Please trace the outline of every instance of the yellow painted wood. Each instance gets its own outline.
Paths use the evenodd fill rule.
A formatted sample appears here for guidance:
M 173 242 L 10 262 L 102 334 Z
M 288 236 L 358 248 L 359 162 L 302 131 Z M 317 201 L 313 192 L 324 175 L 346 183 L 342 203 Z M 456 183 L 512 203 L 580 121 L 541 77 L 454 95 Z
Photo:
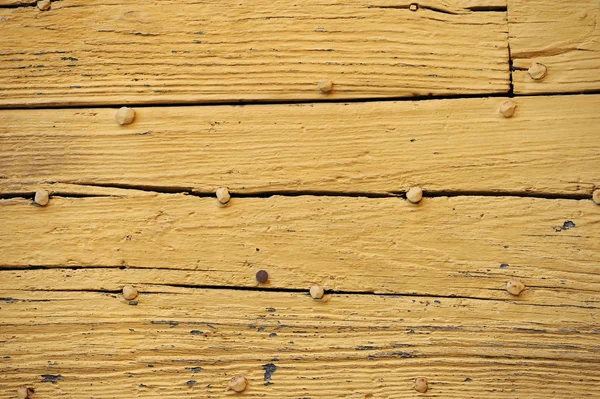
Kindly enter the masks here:
M 597 341 L 598 309 L 566 309 L 555 305 L 535 306 L 519 303 L 451 298 L 410 297 L 390 297 L 367 295 L 328 295 L 324 300 L 315 301 L 306 294 L 220 290 L 184 289 L 172 294 L 140 294 L 135 307 L 116 295 L 98 292 L 51 292 L 22 290 L 20 285 L 0 290 L 0 335 L 3 339 L 0 360 L 0 397 L 15 397 L 16 388 L 23 384 L 35 389 L 35 397 L 87 398 L 92 397 L 151 397 L 386 398 L 442 397 L 447 398 L 504 398 L 593 397 L 600 381 L 600 366 Z M 228 380 L 237 373 L 249 379 L 249 388 L 241 395 L 224 392 Z M 413 378 L 425 376 L 429 381 L 430 390 L 425 396 L 413 390 Z M 274 371 L 265 377 L 265 368 Z
M 228 207 L 220 207 L 216 199 L 173 194 L 129 198 L 107 197 L 77 198 L 52 198 L 46 207 L 31 205 L 29 200 L 11 199 L 0 201 L 0 238 L 1 268 L 21 269 L 29 266 L 60 267 L 132 268 L 144 270 L 107 271 L 106 285 L 72 287 L 76 289 L 116 289 L 123 283 L 176 285 L 257 287 L 255 273 L 262 269 L 269 271 L 268 288 L 307 289 L 316 282 L 329 290 L 344 291 L 413 294 L 520 300 L 540 304 L 552 303 L 573 306 L 596 306 L 600 281 L 596 269 L 600 256 L 598 235 L 600 207 L 589 200 L 554 200 L 506 197 L 454 197 L 426 198 L 418 206 L 397 198 L 375 199 L 339 197 L 301 197 L 233 198 Z M 516 298 L 505 292 L 505 283 L 512 278 L 521 279 L 529 289 Z M 68 279 L 61 273 L 48 273 L 47 283 L 68 289 Z M 81 271 L 95 280 L 98 274 Z M 19 271 L 10 278 L 20 279 Z
M 412 1 L 395 2 L 350 0 L 309 0 L 294 4 L 286 0 L 220 1 L 145 1 L 70 0 L 53 2 L 51 12 L 41 12 L 34 7 L 7 8 L 2 10 L 2 48 L 0 52 L 0 106 L 16 107 L 141 103 L 146 104 L 340 99 L 508 92 L 510 80 L 506 12 L 475 12 L 469 8 L 504 6 L 506 0 L 484 0 L 428 1 L 416 13 L 408 9 Z M 333 81 L 335 89 L 329 94 L 320 93 L 316 83 L 324 79 Z
M 0 0 L 0 7 L 15 6 L 31 6 L 36 4 L 38 0 Z
M 515 69 L 513 73 L 514 91 L 518 94 L 571 92 L 582 92 L 600 89 L 600 28 L 597 23 L 600 18 L 600 7 L 597 0 L 551 1 L 539 0 L 508 0 L 510 43 L 511 55 Z M 533 61 L 543 63 L 548 69 L 547 76 L 541 80 L 532 80 L 526 71 Z
M 402 192 L 417 184 L 427 191 L 516 192 L 563 195 L 590 195 L 600 184 L 600 165 L 597 161 L 600 150 L 600 95 L 516 98 L 517 108 L 513 118 L 504 118 L 498 111 L 505 98 L 333 104 L 136 108 L 136 120 L 129 126 L 120 126 L 114 120 L 115 109 L 0 110 L 0 191 L 5 192 L 32 192 L 38 183 L 49 182 L 126 186 L 175 191 L 214 192 L 218 186 L 227 186 L 232 193 L 320 191 L 347 193 L 358 192 L 379 193 Z
M 152 192 L 139 190 L 129 188 L 127 189 L 111 187 L 56 183 L 57 182 L 45 182 L 41 183 L 34 180 L 24 180 L 14 181 L 10 179 L 4 179 L 0 178 L 0 198 L 27 198 L 32 199 L 36 191 L 41 190 L 46 190 L 51 195 L 58 197 L 127 197 L 152 196 L 156 194 Z

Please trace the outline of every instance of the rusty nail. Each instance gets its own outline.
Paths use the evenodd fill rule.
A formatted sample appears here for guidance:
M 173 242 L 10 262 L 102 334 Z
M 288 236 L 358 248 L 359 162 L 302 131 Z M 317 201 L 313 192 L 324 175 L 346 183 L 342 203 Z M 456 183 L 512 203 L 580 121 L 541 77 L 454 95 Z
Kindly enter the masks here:
M 314 299 L 321 299 L 324 295 L 324 290 L 321 286 L 317 285 L 314 285 L 310 288 L 309 293 L 310 291 L 310 296 Z
M 17 394 L 19 399 L 26 399 L 29 397 L 30 391 L 26 386 L 20 386 L 17 390 Z
M 49 200 L 49 192 L 45 190 L 38 190 L 40 191 L 36 191 L 34 198 L 34 202 L 40 206 L 44 206 L 48 204 Z
M 256 280 L 260 283 L 266 283 L 269 277 L 268 273 L 264 270 L 259 270 L 256 274 Z
M 600 189 L 597 189 L 593 192 L 592 197 L 593 202 L 599 205 L 600 205 Z
M 234 376 L 230 381 L 228 385 L 226 390 L 232 390 L 239 393 L 239 392 L 243 392 L 246 388 L 248 383 L 246 378 L 242 376 L 238 375 L 239 376 Z
M 230 200 L 230 194 L 227 188 L 223 187 L 219 187 L 216 191 L 216 196 L 219 202 L 220 203 L 224 205 L 228 203 Z
M 546 76 L 547 72 L 547 68 L 544 64 L 536 62 L 533 62 L 530 67 L 528 71 L 529 76 L 534 80 L 540 80 L 544 78 Z
M 424 393 L 428 391 L 428 382 L 426 378 L 424 377 L 419 377 L 415 379 L 415 384 L 414 386 L 415 390 L 421 393 Z
M 39 0 L 41 1 L 37 1 L 37 8 L 42 11 L 46 11 L 50 9 L 51 7 L 51 1 L 49 0 Z
M 501 105 L 499 109 L 499 111 L 505 118 L 509 118 L 513 116 L 517 105 L 514 101 L 510 100 L 505 100 Z
M 421 188 L 417 186 L 415 186 L 408 190 L 407 194 L 406 192 L 406 197 L 409 202 L 416 204 L 420 202 L 422 198 L 423 194 L 423 192 Z
M 138 295 L 138 291 L 133 287 L 129 285 L 127 285 L 123 287 L 122 291 L 123 297 L 127 300 L 131 300 L 135 299 Z
M 515 296 L 518 296 L 525 289 L 525 285 L 520 281 L 515 279 L 512 279 L 506 283 L 506 291 Z
M 131 108 L 127 107 L 122 107 L 116 112 L 115 117 L 117 122 L 121 125 L 128 125 L 132 123 L 135 117 L 135 110 Z
M 322 80 L 318 82 L 318 89 L 323 93 L 330 93 L 332 90 L 333 86 L 333 82 L 330 80 Z

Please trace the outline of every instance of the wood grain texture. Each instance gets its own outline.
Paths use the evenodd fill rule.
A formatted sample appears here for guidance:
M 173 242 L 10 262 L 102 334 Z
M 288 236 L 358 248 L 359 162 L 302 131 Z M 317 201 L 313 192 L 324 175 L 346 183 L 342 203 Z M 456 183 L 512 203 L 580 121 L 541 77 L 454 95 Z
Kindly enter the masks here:
M 600 90 L 600 28 L 597 23 L 600 18 L 600 7 L 597 0 L 552 1 L 536 0 L 508 0 L 510 43 L 511 55 L 515 69 L 513 73 L 514 91 L 519 94 L 576 92 Z M 548 69 L 547 76 L 541 80 L 534 80 L 529 77 L 527 70 L 533 61 L 543 63 Z
M 36 5 L 37 1 L 38 0 L 0 0 L 0 7 L 4 7 L 23 6 L 32 6 Z
M 224 106 L 138 108 L 134 124 L 122 127 L 115 122 L 113 109 L 11 110 L 0 111 L 0 178 L 2 192 L 33 191 L 38 183 L 50 182 L 107 185 L 174 191 L 214 192 L 218 186 L 226 186 L 234 193 L 294 192 L 377 193 L 399 193 L 417 184 L 429 192 L 507 192 L 589 196 L 600 184 L 600 165 L 597 161 L 600 153 L 600 95 L 516 98 L 517 111 L 510 120 L 500 116 L 498 109 L 504 98 L 334 104 Z
M 391 3 L 378 0 L 372 3 L 359 0 L 308 0 L 296 5 L 286 0 L 222 1 L 145 1 L 142 7 L 138 1 L 70 0 L 54 2 L 50 12 L 41 12 L 34 7 L 3 9 L 0 88 L 0 107 L 20 107 L 141 103 L 146 104 L 341 99 L 475 94 L 508 92 L 510 81 L 506 12 L 473 12 L 470 8 L 503 5 L 506 1 L 426 1 L 427 7 L 414 12 L 409 10 L 410 1 Z M 334 81 L 334 91 L 326 96 L 317 89 L 317 82 L 324 79 Z
M 308 289 L 314 282 L 336 291 L 414 294 L 514 300 L 503 288 L 512 277 L 522 279 L 529 289 L 517 299 L 532 303 L 590 307 L 597 306 L 600 279 L 596 271 L 600 256 L 598 239 L 600 207 L 590 201 L 530 199 L 503 197 L 456 197 L 427 198 L 417 207 L 399 198 L 298 197 L 234 198 L 227 207 L 219 207 L 215 199 L 174 194 L 129 198 L 105 197 L 81 198 L 53 198 L 45 208 L 32 205 L 27 200 L 9 199 L 0 201 L 0 250 L 3 268 L 18 269 L 30 266 L 124 268 L 144 270 L 106 271 L 106 286 L 73 288 L 116 290 L 123 283 L 206 286 L 256 287 L 255 273 L 264 268 L 270 276 L 267 288 Z M 59 273 L 48 274 L 48 282 L 65 287 L 70 283 Z
M 111 293 L 23 291 L 17 286 L 0 290 L 0 336 L 3 340 L 0 361 L 0 397 L 15 397 L 15 389 L 23 384 L 35 389 L 35 396 L 72 398 L 191 397 L 234 397 L 239 395 L 224 392 L 228 379 L 237 374 L 245 375 L 251 384 L 242 397 L 293 398 L 405 398 L 430 397 L 457 398 L 597 398 L 600 373 L 598 345 L 598 309 L 567 309 L 550 306 L 533 306 L 522 303 L 423 297 L 385 297 L 369 295 L 331 295 L 318 302 L 304 294 L 219 290 L 183 289 L 171 294 L 141 294 L 135 307 Z M 427 395 L 418 394 L 412 387 L 414 377 L 426 376 L 431 384 Z

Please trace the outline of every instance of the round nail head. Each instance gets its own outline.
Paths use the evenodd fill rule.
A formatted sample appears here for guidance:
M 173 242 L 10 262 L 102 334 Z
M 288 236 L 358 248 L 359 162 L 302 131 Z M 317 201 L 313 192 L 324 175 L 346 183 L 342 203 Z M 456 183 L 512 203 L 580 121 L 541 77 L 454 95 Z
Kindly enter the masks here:
M 42 11 L 46 11 L 50 9 L 51 7 L 51 1 L 49 0 L 39 0 L 41 1 L 37 1 L 37 8 Z
M 546 76 L 547 72 L 547 68 L 544 64 L 536 62 L 532 63 L 528 71 L 529 76 L 534 80 L 540 80 L 544 78 Z
M 422 377 L 419 377 L 415 379 L 415 387 L 414 385 L 415 390 L 421 393 L 424 393 L 428 391 L 428 382 L 426 378 Z
M 133 287 L 129 285 L 125 285 L 127 286 L 124 286 L 122 291 L 123 297 L 127 300 L 131 300 L 135 299 L 138 295 L 138 290 Z
M 34 198 L 34 202 L 39 205 L 41 206 L 45 206 L 48 204 L 49 200 L 49 192 L 45 190 L 38 190 L 40 191 L 36 191 Z
M 266 283 L 269 277 L 267 272 L 265 270 L 261 270 L 256 273 L 256 279 L 260 284 Z
M 423 196 L 423 192 L 421 188 L 416 186 L 408 190 L 406 194 L 407 200 L 412 203 L 416 204 L 420 202 L 421 201 Z
M 314 285 L 310 288 L 309 293 L 310 291 L 310 296 L 314 299 L 319 299 L 323 298 L 324 294 L 324 290 L 321 286 L 317 285 Z
M 115 117 L 117 122 L 121 125 L 128 125 L 132 123 L 135 117 L 135 110 L 131 108 L 127 107 L 121 107 L 116 113 Z
M 518 296 L 525 289 L 525 285 L 520 281 L 515 279 L 508 281 L 506 285 L 506 291 L 510 293 L 511 295 Z
M 17 390 L 17 394 L 19 399 L 27 399 L 29 396 L 30 390 L 25 386 L 20 386 Z
M 593 202 L 599 205 L 600 205 L 600 189 L 598 189 L 593 192 L 592 197 Z
M 505 118 L 509 118 L 513 116 L 516 109 L 517 105 L 514 101 L 510 100 L 507 100 L 502 103 L 499 109 L 499 111 Z
M 333 87 L 333 82 L 330 80 L 322 80 L 318 82 L 318 89 L 323 93 L 329 93 L 332 91 Z
M 227 188 L 223 187 L 219 187 L 216 191 L 216 196 L 219 202 L 220 203 L 224 205 L 228 203 L 230 200 L 230 194 Z
M 239 393 L 239 392 L 243 392 L 246 388 L 248 383 L 246 378 L 238 375 L 239 376 L 234 376 L 230 381 L 228 385 L 227 390 L 232 390 Z

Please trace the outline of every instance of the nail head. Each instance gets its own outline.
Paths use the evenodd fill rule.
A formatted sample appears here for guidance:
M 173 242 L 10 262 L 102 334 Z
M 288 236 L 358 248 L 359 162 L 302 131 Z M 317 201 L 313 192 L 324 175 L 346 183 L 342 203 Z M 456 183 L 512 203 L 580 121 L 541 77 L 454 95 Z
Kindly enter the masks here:
M 37 1 L 37 8 L 42 11 L 46 11 L 50 9 L 51 7 L 51 1 L 49 0 L 39 0 L 41 1 Z
M 48 204 L 49 200 L 49 192 L 45 190 L 37 190 L 34 197 L 34 202 L 39 205 L 41 206 L 45 206 Z
M 525 288 L 525 286 L 521 281 L 515 279 L 508 281 L 506 284 L 506 291 L 515 296 L 518 296 Z
M 600 189 L 598 189 L 593 192 L 592 197 L 593 202 L 599 205 L 600 205 Z
M 20 386 L 17 390 L 18 398 L 21 399 L 26 399 L 29 397 L 30 391 L 26 386 Z
M 318 89 L 323 93 L 330 93 L 332 90 L 333 86 L 333 82 L 330 80 L 322 80 L 318 82 Z
M 310 288 L 309 293 L 310 291 L 310 296 L 314 299 L 321 299 L 324 295 L 324 290 L 321 286 L 317 285 L 314 285 Z
M 243 392 L 246 388 L 248 383 L 246 378 L 238 375 L 239 376 L 234 376 L 230 381 L 228 385 L 227 390 L 232 390 L 239 393 L 239 392 Z
M 268 273 L 264 270 L 259 270 L 256 274 L 256 280 L 260 283 L 265 283 L 267 282 L 269 277 Z
M 415 390 L 421 393 L 424 393 L 428 391 L 428 382 L 426 378 L 424 377 L 419 377 L 415 379 L 415 384 L 414 386 Z
M 127 286 L 124 286 L 122 291 L 123 297 L 127 300 L 131 300 L 135 299 L 138 295 L 138 290 L 133 287 L 129 285 L 125 285 Z
M 510 100 L 507 100 L 502 103 L 499 109 L 499 111 L 505 118 L 509 118 L 513 116 L 516 109 L 517 105 L 514 101 Z
M 406 197 L 409 202 L 416 204 L 420 202 L 422 200 L 423 192 L 421 188 L 417 186 L 415 186 L 408 190 L 407 194 L 406 192 Z
M 544 78 L 546 76 L 547 72 L 547 68 L 544 64 L 536 62 L 533 62 L 530 67 L 528 71 L 529 76 L 534 80 L 540 80 Z
M 127 107 L 121 107 L 116 113 L 115 117 L 117 122 L 121 125 L 128 125 L 132 123 L 135 117 L 135 110 L 131 108 Z
M 230 194 L 227 188 L 223 187 L 219 187 L 216 191 L 216 196 L 219 202 L 220 203 L 224 205 L 228 203 L 230 200 Z
M 418 8 L 418 4 L 414 3 L 412 3 L 411 5 L 410 3 L 409 9 L 412 11 L 417 11 L 419 7 Z

